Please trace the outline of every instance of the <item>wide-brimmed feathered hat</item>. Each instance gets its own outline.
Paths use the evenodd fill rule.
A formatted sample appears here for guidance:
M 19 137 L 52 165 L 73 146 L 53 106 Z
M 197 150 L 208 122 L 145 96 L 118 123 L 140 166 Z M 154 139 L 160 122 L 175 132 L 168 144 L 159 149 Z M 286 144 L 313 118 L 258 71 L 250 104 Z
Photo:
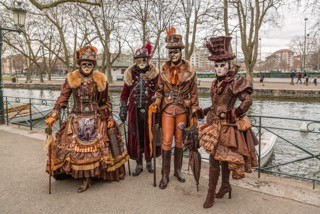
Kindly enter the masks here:
M 206 43 L 206 46 L 209 51 L 211 55 L 207 58 L 211 61 L 213 61 L 217 62 L 233 60 L 236 56 L 233 54 L 229 52 L 229 48 L 232 37 L 224 36 L 221 36 L 217 37 L 213 37 L 209 39 Z
M 167 31 L 167 36 L 166 34 L 165 42 L 167 43 L 165 47 L 168 49 L 174 49 L 178 48 L 183 49 L 185 47 L 182 41 L 182 35 L 176 34 L 176 29 L 174 27 L 170 27 Z
M 81 48 L 76 52 L 77 58 L 77 63 L 79 66 L 81 62 L 84 61 L 89 61 L 96 65 L 97 61 L 96 62 L 96 57 L 98 50 L 96 47 L 92 46 L 86 46 Z

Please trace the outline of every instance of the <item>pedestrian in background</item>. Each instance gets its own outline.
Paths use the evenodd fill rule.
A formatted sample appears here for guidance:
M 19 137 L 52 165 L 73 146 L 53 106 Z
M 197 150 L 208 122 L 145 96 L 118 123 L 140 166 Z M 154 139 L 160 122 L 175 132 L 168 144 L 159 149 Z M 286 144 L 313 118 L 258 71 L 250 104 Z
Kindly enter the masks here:
M 317 86 L 317 77 L 315 76 L 313 80 L 314 85 Z
M 260 83 L 264 84 L 263 83 L 264 79 L 264 75 L 260 70 Z
M 309 77 L 306 73 L 305 76 L 305 85 L 308 85 Z
M 294 81 L 295 73 L 293 70 L 290 74 L 291 81 L 290 84 L 293 85 L 294 85 Z
M 298 78 L 296 83 L 297 85 L 299 81 L 300 83 L 301 84 L 302 84 L 302 80 L 300 79 L 302 79 L 302 75 L 300 71 L 298 74 Z

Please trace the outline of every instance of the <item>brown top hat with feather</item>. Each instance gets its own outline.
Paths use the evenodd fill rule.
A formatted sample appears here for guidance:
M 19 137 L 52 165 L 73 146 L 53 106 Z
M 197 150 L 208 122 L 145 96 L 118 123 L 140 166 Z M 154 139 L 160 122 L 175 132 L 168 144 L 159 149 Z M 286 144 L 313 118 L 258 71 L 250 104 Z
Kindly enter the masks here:
M 229 52 L 229 48 L 232 37 L 222 36 L 218 36 L 220 37 L 213 37 L 209 39 L 210 40 L 206 42 L 206 46 L 209 51 L 211 54 L 212 55 L 207 58 L 211 61 L 213 61 L 217 62 L 233 60 L 236 56 L 234 54 L 230 53 Z
M 96 65 L 96 57 L 98 50 L 96 47 L 92 46 L 86 46 L 81 48 L 76 52 L 77 58 L 77 63 L 79 66 L 81 62 L 84 61 L 89 61 Z
M 183 49 L 185 47 L 182 41 L 182 35 L 176 34 L 176 29 L 174 27 L 170 27 L 167 31 L 167 36 L 166 34 L 165 42 L 168 44 L 165 47 L 168 49 L 174 49 L 178 48 Z

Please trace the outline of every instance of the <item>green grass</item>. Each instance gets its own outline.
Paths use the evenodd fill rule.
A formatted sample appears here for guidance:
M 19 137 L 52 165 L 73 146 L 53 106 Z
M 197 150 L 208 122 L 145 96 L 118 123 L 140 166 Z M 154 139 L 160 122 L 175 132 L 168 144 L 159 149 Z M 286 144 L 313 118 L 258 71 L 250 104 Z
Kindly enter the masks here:
M 3 76 L 3 80 L 11 80 L 12 77 L 10 76 Z

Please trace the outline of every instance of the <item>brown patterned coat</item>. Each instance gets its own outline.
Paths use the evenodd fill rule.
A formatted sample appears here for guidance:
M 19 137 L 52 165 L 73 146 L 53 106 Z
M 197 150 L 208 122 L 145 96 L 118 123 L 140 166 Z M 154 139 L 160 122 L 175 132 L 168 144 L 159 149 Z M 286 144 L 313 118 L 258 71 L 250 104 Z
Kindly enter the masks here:
M 129 158 L 119 134 L 118 138 L 121 154 L 115 157 L 112 154 L 107 133 L 107 122 L 111 119 L 112 113 L 112 105 L 109 97 L 108 86 L 105 75 L 97 71 L 93 71 L 92 77 L 84 78 L 78 70 L 76 70 L 68 74 L 66 81 L 63 85 L 61 93 L 56 102 L 53 110 L 50 116 L 52 117 L 59 118 L 59 111 L 67 107 L 70 96 L 73 95 L 73 107 L 66 121 L 63 122 L 61 127 L 56 134 L 56 141 L 52 144 L 53 152 L 53 164 L 52 168 L 54 172 L 61 172 L 69 174 L 76 178 L 82 178 L 97 177 L 109 180 L 116 180 L 123 179 L 125 173 L 124 168 L 124 164 Z M 119 127 L 115 126 L 116 130 Z

